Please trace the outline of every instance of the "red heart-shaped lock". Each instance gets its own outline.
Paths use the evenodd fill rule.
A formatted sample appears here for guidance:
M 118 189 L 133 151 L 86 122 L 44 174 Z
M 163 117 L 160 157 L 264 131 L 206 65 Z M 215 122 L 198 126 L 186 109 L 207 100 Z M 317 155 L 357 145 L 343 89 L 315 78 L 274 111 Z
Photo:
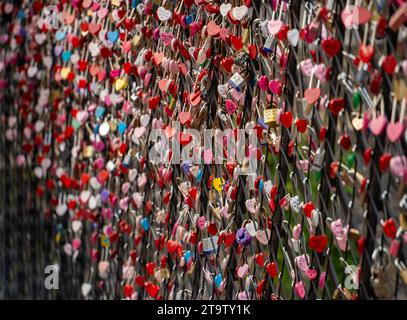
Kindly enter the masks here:
M 213 236 L 215 236 L 216 235 L 218 231 L 215 223 L 213 222 L 211 222 L 208 226 L 208 233 Z
M 338 54 L 341 49 L 341 44 L 339 40 L 335 39 L 326 39 L 322 41 L 322 47 L 323 49 L 329 57 L 332 57 Z
M 174 240 L 168 240 L 167 243 L 167 247 L 168 253 L 172 254 L 177 250 L 178 246 L 178 242 Z
M 370 45 L 368 45 L 362 44 L 359 49 L 359 55 L 361 60 L 365 63 L 369 63 L 372 59 L 374 55 L 374 47 Z
M 151 297 L 156 297 L 158 293 L 159 289 L 159 287 L 158 286 L 151 283 L 151 282 L 147 282 L 145 286 L 148 293 Z
M 303 133 L 307 130 L 308 120 L 306 119 L 297 119 L 296 121 L 296 125 L 299 132 Z
M 381 67 L 382 67 L 384 71 L 390 75 L 392 75 L 394 72 L 397 65 L 397 61 L 393 54 L 389 55 L 388 55 L 383 59 Z
M 271 262 L 266 265 L 266 271 L 269 275 L 271 278 L 275 278 L 277 275 L 278 271 L 277 266 L 275 262 Z
M 397 228 L 395 222 L 393 218 L 388 218 L 383 224 L 383 230 L 386 236 L 392 239 L 394 239 L 396 236 L 397 232 Z
M 285 128 L 290 128 L 293 118 L 292 113 L 289 111 L 285 112 L 280 115 L 280 121 Z
M 308 203 L 303 204 L 303 209 L 305 214 L 308 218 L 312 218 L 311 217 L 312 212 L 315 208 L 312 202 L 308 202 Z
M 315 250 L 319 253 L 322 253 L 327 245 L 328 241 L 328 237 L 325 235 L 311 235 L 309 239 L 309 246 L 310 248 Z
M 230 57 L 225 57 L 227 58 L 223 58 L 220 64 L 221 64 L 222 67 L 226 72 L 231 73 L 233 64 L 234 64 L 234 59 Z
M 342 148 L 347 151 L 347 149 L 348 151 L 351 145 L 351 141 L 349 135 L 345 134 L 343 136 L 342 134 L 339 140 L 339 142 Z
M 391 161 L 392 155 L 389 153 L 385 153 L 380 157 L 379 164 L 379 168 L 382 173 L 386 171 L 389 167 L 390 159 Z
M 150 262 L 146 264 L 146 270 L 148 274 L 153 275 L 154 273 L 154 271 L 156 266 L 155 262 Z
M 261 267 L 265 266 L 264 265 L 265 260 L 264 259 L 264 253 L 262 252 L 255 255 L 255 262 Z
M 339 112 L 344 109 L 345 105 L 345 100 L 342 98 L 334 98 L 336 99 L 331 99 L 328 105 L 328 107 L 334 116 L 338 116 Z
M 133 291 L 133 286 L 127 284 L 125 285 L 124 286 L 123 290 L 125 297 L 130 298 L 131 298 Z
M 135 281 L 138 286 L 143 287 L 144 287 L 145 283 L 145 280 L 143 276 L 139 275 L 135 277 Z

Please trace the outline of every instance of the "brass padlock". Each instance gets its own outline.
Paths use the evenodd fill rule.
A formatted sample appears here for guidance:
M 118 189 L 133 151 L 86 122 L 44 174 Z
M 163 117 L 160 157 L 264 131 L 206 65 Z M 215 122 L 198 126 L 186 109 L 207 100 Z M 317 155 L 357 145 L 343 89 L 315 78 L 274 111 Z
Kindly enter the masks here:
M 278 110 L 274 108 L 270 109 L 268 109 L 264 110 L 264 122 L 267 124 L 272 127 L 276 127 L 277 125 L 276 121 L 277 117 L 277 114 Z
M 86 158 L 90 158 L 92 157 L 94 153 L 94 149 L 92 145 L 87 145 L 89 146 L 85 146 L 83 150 L 83 157 Z
M 407 215 L 406 215 L 402 213 L 399 214 L 400 228 L 404 231 L 406 231 L 407 229 Z
M 115 120 L 110 120 L 109 123 L 110 130 L 111 132 L 115 132 L 117 129 L 117 121 Z
M 402 280 L 406 286 L 407 284 L 407 268 L 405 264 L 397 258 L 395 261 L 395 265 L 399 271 L 399 275 Z

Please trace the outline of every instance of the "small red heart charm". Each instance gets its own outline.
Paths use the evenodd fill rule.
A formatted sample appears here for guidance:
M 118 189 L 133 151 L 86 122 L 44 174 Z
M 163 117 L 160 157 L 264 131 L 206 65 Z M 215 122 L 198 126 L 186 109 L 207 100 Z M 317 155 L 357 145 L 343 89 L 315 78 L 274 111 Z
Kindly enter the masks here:
M 266 271 L 269 275 L 271 278 L 275 278 L 276 277 L 278 272 L 277 265 L 276 266 L 275 262 L 271 262 L 266 265 Z
M 264 265 L 265 260 L 264 259 L 264 253 L 262 252 L 255 255 L 255 262 L 261 267 L 265 266 Z
M 223 58 L 220 64 L 226 72 L 231 73 L 233 64 L 234 64 L 234 59 L 230 57 L 226 58 Z
M 237 51 L 243 48 L 243 43 L 242 38 L 234 35 L 230 35 L 230 40 L 231 44 L 236 51 Z
M 174 240 L 168 240 L 167 243 L 167 247 L 168 253 L 172 254 L 177 250 L 178 246 L 178 242 Z
M 292 113 L 289 111 L 285 112 L 280 115 L 280 121 L 285 128 L 290 128 L 293 118 Z
M 125 297 L 130 298 L 131 298 L 133 291 L 133 286 L 127 284 L 127 285 L 124 286 L 123 290 Z
M 339 142 L 342 148 L 347 151 L 347 149 L 348 151 L 351 145 L 351 141 L 349 135 L 345 134 L 340 137 Z
M 248 47 L 248 51 L 250 59 L 253 60 L 255 59 L 257 54 L 257 50 L 256 45 L 252 44 L 249 44 Z
M 312 218 L 311 217 L 312 212 L 315 208 L 312 202 L 308 202 L 303 205 L 303 209 L 305 214 L 308 218 Z
M 389 167 L 389 164 L 392 157 L 392 155 L 388 153 L 384 153 L 380 158 L 379 163 L 379 168 L 382 173 L 386 171 Z
M 159 287 L 158 286 L 151 283 L 151 282 L 147 282 L 145 286 L 148 293 L 151 297 L 156 297 L 158 293 L 159 289 Z
M 369 63 L 373 57 L 374 55 L 374 47 L 370 45 L 368 46 L 364 44 L 362 44 L 359 49 L 359 55 L 361 60 L 365 63 Z
M 397 61 L 395 57 L 392 55 L 387 55 L 384 59 L 381 66 L 385 72 L 391 75 L 393 74 L 397 65 Z
M 145 283 L 144 277 L 140 275 L 139 275 L 135 277 L 135 281 L 138 286 L 143 287 L 144 287 Z
M 393 218 L 389 218 L 391 219 L 387 219 L 383 224 L 383 230 L 386 236 L 392 239 L 394 239 L 396 236 L 397 232 L 397 228 L 395 222 Z
M 322 47 L 326 54 L 330 57 L 332 57 L 339 53 L 339 52 L 341 49 L 341 44 L 339 40 L 335 39 L 326 39 L 322 41 Z
M 306 119 L 297 119 L 296 121 L 296 125 L 299 132 L 304 133 L 306 131 L 308 123 L 308 120 Z
M 215 236 L 216 235 L 218 231 L 215 223 L 213 222 L 211 222 L 208 226 L 208 233 L 213 236 Z
M 226 233 L 225 236 L 224 241 L 226 245 L 226 246 L 230 247 L 233 243 L 235 241 L 235 237 L 236 238 L 234 233 Z
M 157 107 L 160 101 L 160 96 L 155 96 L 153 97 L 152 97 L 148 99 L 148 103 L 149 109 L 155 110 Z
M 150 262 L 146 264 L 146 270 L 148 274 L 153 275 L 154 273 L 154 271 L 156 266 L 155 262 Z
M 327 245 L 328 241 L 328 237 L 325 235 L 311 235 L 309 239 L 309 246 L 310 248 L 315 250 L 319 253 L 322 253 Z
M 339 112 L 344 109 L 345 105 L 345 100 L 342 98 L 334 98 L 336 99 L 331 99 L 328 105 L 328 107 L 334 116 L 338 116 Z

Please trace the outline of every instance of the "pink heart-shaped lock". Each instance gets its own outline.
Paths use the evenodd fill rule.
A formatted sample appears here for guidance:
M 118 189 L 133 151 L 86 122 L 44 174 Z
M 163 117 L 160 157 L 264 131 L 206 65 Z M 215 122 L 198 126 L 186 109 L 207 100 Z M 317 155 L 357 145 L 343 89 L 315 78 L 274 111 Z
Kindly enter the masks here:
M 386 116 L 382 115 L 372 119 L 369 124 L 369 128 L 373 134 L 377 136 L 381 134 L 383 131 L 387 123 L 387 119 Z
M 395 142 L 399 139 L 402 134 L 404 130 L 404 127 L 402 122 L 399 122 L 395 123 L 389 123 L 386 129 L 386 133 L 389 140 L 394 143 Z
M 292 236 L 295 240 L 298 240 L 301 234 L 302 229 L 302 225 L 301 224 L 297 224 L 297 225 L 293 227 Z
M 407 160 L 406 156 L 402 155 L 404 156 L 397 156 L 393 157 L 390 161 L 390 167 L 392 174 L 398 177 L 406 179 L 407 169 Z
M 302 281 L 300 281 L 295 284 L 294 291 L 297 297 L 301 299 L 303 299 L 305 296 L 305 289 L 304 285 Z
M 305 273 L 308 279 L 313 280 L 317 277 L 317 271 L 313 269 L 307 269 Z
M 268 87 L 268 79 L 267 77 L 263 75 L 264 76 L 259 77 L 258 81 L 258 85 L 261 90 L 265 92 L 267 91 Z

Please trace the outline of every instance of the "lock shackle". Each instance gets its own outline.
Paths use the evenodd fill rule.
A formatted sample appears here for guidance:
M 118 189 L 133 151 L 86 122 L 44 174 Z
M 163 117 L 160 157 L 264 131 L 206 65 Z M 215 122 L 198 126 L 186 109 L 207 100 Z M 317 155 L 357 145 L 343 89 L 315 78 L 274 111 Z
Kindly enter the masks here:
M 378 262 L 379 254 L 380 252 L 385 254 L 387 262 L 385 265 L 388 266 L 391 262 L 390 254 L 387 248 L 385 246 L 384 248 L 380 246 L 373 251 L 372 258 L 374 264 L 378 264 L 379 260 Z

